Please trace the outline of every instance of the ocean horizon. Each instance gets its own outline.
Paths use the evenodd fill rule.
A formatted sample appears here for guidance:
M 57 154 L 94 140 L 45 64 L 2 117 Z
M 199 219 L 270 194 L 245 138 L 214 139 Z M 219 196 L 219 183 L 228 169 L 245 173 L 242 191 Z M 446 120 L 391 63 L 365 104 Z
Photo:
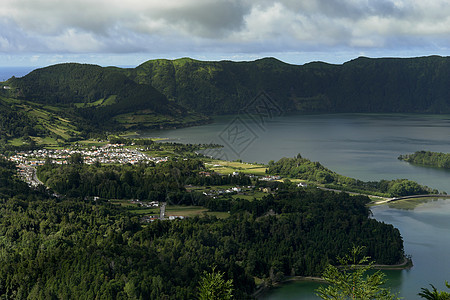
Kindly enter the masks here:
M 22 77 L 26 75 L 39 67 L 29 67 L 21 66 L 19 67 L 0 67 L 0 81 L 5 81 L 12 77 L 13 76 L 18 77 Z

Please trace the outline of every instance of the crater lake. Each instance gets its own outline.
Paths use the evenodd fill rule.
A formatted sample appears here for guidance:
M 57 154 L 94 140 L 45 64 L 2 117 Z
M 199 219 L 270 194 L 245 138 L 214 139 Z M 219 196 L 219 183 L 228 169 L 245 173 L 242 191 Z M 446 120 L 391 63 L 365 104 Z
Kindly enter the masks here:
M 406 178 L 442 191 L 450 192 L 450 170 L 445 170 L 412 165 L 397 159 L 400 154 L 407 154 L 422 150 L 441 152 L 450 152 L 450 115 L 398 114 L 335 114 L 297 115 L 261 116 L 238 115 L 217 117 L 213 123 L 203 126 L 175 129 L 143 132 L 140 136 L 166 138 L 170 141 L 185 143 L 212 143 L 225 145 L 220 149 L 204 150 L 203 154 L 223 159 L 265 163 L 285 157 L 293 157 L 300 153 L 303 157 L 319 162 L 328 168 L 343 175 L 367 181 L 386 179 Z M 373 215 L 377 220 L 392 224 L 399 229 L 404 239 L 405 253 L 412 256 L 414 265 L 410 270 L 385 271 L 388 276 L 390 287 L 406 299 L 420 299 L 417 294 L 423 286 L 429 288 L 430 283 L 442 290 L 446 289 L 444 285 L 445 280 L 450 280 L 450 261 L 448 253 L 450 248 L 450 199 L 421 199 L 397 202 L 372 208 Z M 314 293 L 317 283 L 304 282 L 286 284 L 263 295 L 261 299 L 317 299 Z

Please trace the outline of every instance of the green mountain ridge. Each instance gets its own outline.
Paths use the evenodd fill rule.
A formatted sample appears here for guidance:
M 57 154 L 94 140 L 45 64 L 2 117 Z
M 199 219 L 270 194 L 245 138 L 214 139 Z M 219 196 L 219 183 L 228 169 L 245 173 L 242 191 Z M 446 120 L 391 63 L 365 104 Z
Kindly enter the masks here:
M 282 112 L 323 113 L 450 113 L 450 57 L 429 56 L 417 58 L 372 58 L 360 57 L 340 65 L 335 65 L 322 62 L 313 62 L 302 65 L 287 64 L 274 58 L 267 58 L 246 62 L 220 61 L 202 61 L 186 58 L 172 60 L 160 59 L 148 61 L 135 68 L 102 67 L 94 65 L 72 63 L 60 64 L 38 69 L 21 78 L 12 78 L 3 84 L 10 88 L 0 90 L 3 107 L 0 114 L 10 121 L 15 113 L 19 113 L 22 119 L 30 118 L 31 129 L 18 132 L 9 128 L 17 125 L 12 121 L 3 125 L 2 137 L 11 137 L 48 131 L 66 140 L 94 132 L 190 126 L 207 123 L 212 115 L 231 114 L 248 110 L 257 96 L 263 91 Z M 68 123 L 56 130 L 51 130 L 55 120 Z
M 229 61 L 209 62 L 188 59 L 172 60 L 152 60 L 144 63 L 136 68 L 127 71 L 127 75 L 137 82 L 151 84 L 168 98 L 182 105 L 203 113 L 214 114 L 223 114 L 236 113 L 247 105 L 262 91 L 267 92 L 285 112 L 315 112 L 338 113 L 342 112 L 443 113 L 450 112 L 449 88 L 450 76 L 450 59 L 446 57 L 431 56 L 416 58 L 384 58 L 376 59 L 361 57 L 337 66 L 321 62 L 313 62 L 303 65 L 290 65 L 273 58 L 266 58 L 250 62 L 233 62 Z

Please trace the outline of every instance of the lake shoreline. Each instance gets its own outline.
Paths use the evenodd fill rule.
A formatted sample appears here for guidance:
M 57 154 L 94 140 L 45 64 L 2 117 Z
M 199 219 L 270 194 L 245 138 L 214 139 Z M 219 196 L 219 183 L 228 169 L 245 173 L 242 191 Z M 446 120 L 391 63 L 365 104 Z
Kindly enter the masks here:
M 404 257 L 404 259 L 400 264 L 392 265 L 380 265 L 376 264 L 372 265 L 373 269 L 378 270 L 406 270 L 412 268 L 414 265 L 412 259 L 408 257 Z
M 323 279 L 319 277 L 309 276 L 287 276 L 282 281 L 274 283 L 270 286 L 268 286 L 264 283 L 260 284 L 252 295 L 252 297 L 254 297 L 257 299 L 266 293 L 270 290 L 274 288 L 280 287 L 287 283 L 292 282 L 298 282 L 302 281 L 315 282 L 325 283 L 327 282 Z
M 304 281 L 311 282 L 326 283 L 326 281 L 320 277 L 310 276 L 287 276 L 281 281 L 275 283 L 268 287 L 265 283 L 262 283 L 252 295 L 252 297 L 258 298 L 262 296 L 270 290 L 274 288 L 280 287 L 287 283 L 294 282 L 300 282 Z M 375 264 L 371 266 L 375 270 L 406 270 L 412 268 L 413 264 L 412 259 L 405 256 L 403 261 L 400 264 L 390 265 Z
M 446 170 L 418 166 L 396 159 L 402 153 L 412 153 L 427 147 L 426 151 L 450 153 L 450 141 L 447 136 L 450 125 L 450 115 L 402 114 L 357 114 L 309 115 L 299 116 L 295 114 L 266 120 L 263 130 L 255 123 L 246 119 L 241 121 L 251 129 L 241 136 L 250 142 L 241 147 L 228 138 L 226 134 L 236 116 L 216 118 L 213 124 L 186 128 L 176 131 L 149 131 L 147 135 L 168 138 L 178 142 L 213 143 L 223 144 L 229 142 L 221 151 L 207 153 L 228 160 L 256 161 L 265 163 L 285 157 L 293 157 L 299 153 L 304 157 L 321 164 L 339 174 L 365 181 L 393 180 L 401 178 L 409 179 L 438 190 L 450 192 L 450 172 Z M 399 229 L 404 241 L 405 251 L 413 257 L 414 267 L 406 271 L 391 270 L 384 267 L 390 287 L 407 299 L 416 299 L 420 288 L 432 283 L 437 286 L 446 280 L 446 270 L 450 269 L 447 251 L 450 247 L 450 240 L 441 238 L 449 235 L 450 225 L 450 199 L 443 200 L 428 198 L 426 202 L 416 199 L 399 201 L 371 206 L 372 216 L 375 220 L 390 224 Z M 283 287 L 278 287 L 280 294 L 269 296 L 272 292 L 257 297 L 268 297 L 267 299 L 287 299 L 282 291 Z M 311 288 L 305 294 L 299 289 L 302 299 L 317 299 Z M 310 283 L 314 286 L 319 284 Z

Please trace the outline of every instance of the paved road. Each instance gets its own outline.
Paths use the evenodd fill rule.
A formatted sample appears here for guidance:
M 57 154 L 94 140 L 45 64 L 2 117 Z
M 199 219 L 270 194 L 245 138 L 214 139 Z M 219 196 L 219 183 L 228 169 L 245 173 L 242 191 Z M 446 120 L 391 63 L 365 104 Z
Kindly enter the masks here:
M 328 191 L 339 192 L 337 193 L 344 192 L 345 192 L 351 195 L 361 195 L 370 197 L 375 198 L 379 198 L 381 202 L 382 201 L 388 201 L 392 199 L 390 198 L 389 198 L 373 195 L 360 193 L 354 192 L 345 191 L 336 189 L 332 189 L 323 187 L 316 187 L 322 190 Z
M 41 185 L 43 185 L 43 182 L 40 181 L 37 176 L 37 172 L 35 168 L 33 167 L 31 167 L 32 171 L 31 169 L 32 175 L 32 182 L 31 184 L 36 186 Z
M 38 179 L 35 168 L 31 166 L 21 166 L 20 168 L 23 170 L 22 175 L 23 176 L 21 176 L 24 181 L 28 183 L 28 185 L 35 187 L 39 185 L 43 185 L 43 183 Z
M 415 195 L 399 197 L 392 198 L 387 200 L 386 202 L 391 202 L 401 200 L 417 198 L 427 198 L 444 197 L 450 197 L 449 195 L 443 194 L 425 194 L 421 195 Z
M 353 195 L 364 195 L 372 198 L 376 198 L 381 199 L 376 201 L 372 201 L 372 204 L 383 204 L 395 201 L 409 199 L 420 198 L 424 198 L 445 197 L 450 197 L 450 195 L 442 194 L 430 194 L 414 195 L 398 197 L 390 198 L 372 195 L 364 194 L 353 192 L 349 192 L 335 189 L 331 189 L 322 187 L 317 187 L 320 189 L 328 191 L 341 192 L 346 192 Z
M 161 202 L 160 205 L 160 219 L 163 220 L 165 219 L 165 212 L 166 206 L 166 202 Z

